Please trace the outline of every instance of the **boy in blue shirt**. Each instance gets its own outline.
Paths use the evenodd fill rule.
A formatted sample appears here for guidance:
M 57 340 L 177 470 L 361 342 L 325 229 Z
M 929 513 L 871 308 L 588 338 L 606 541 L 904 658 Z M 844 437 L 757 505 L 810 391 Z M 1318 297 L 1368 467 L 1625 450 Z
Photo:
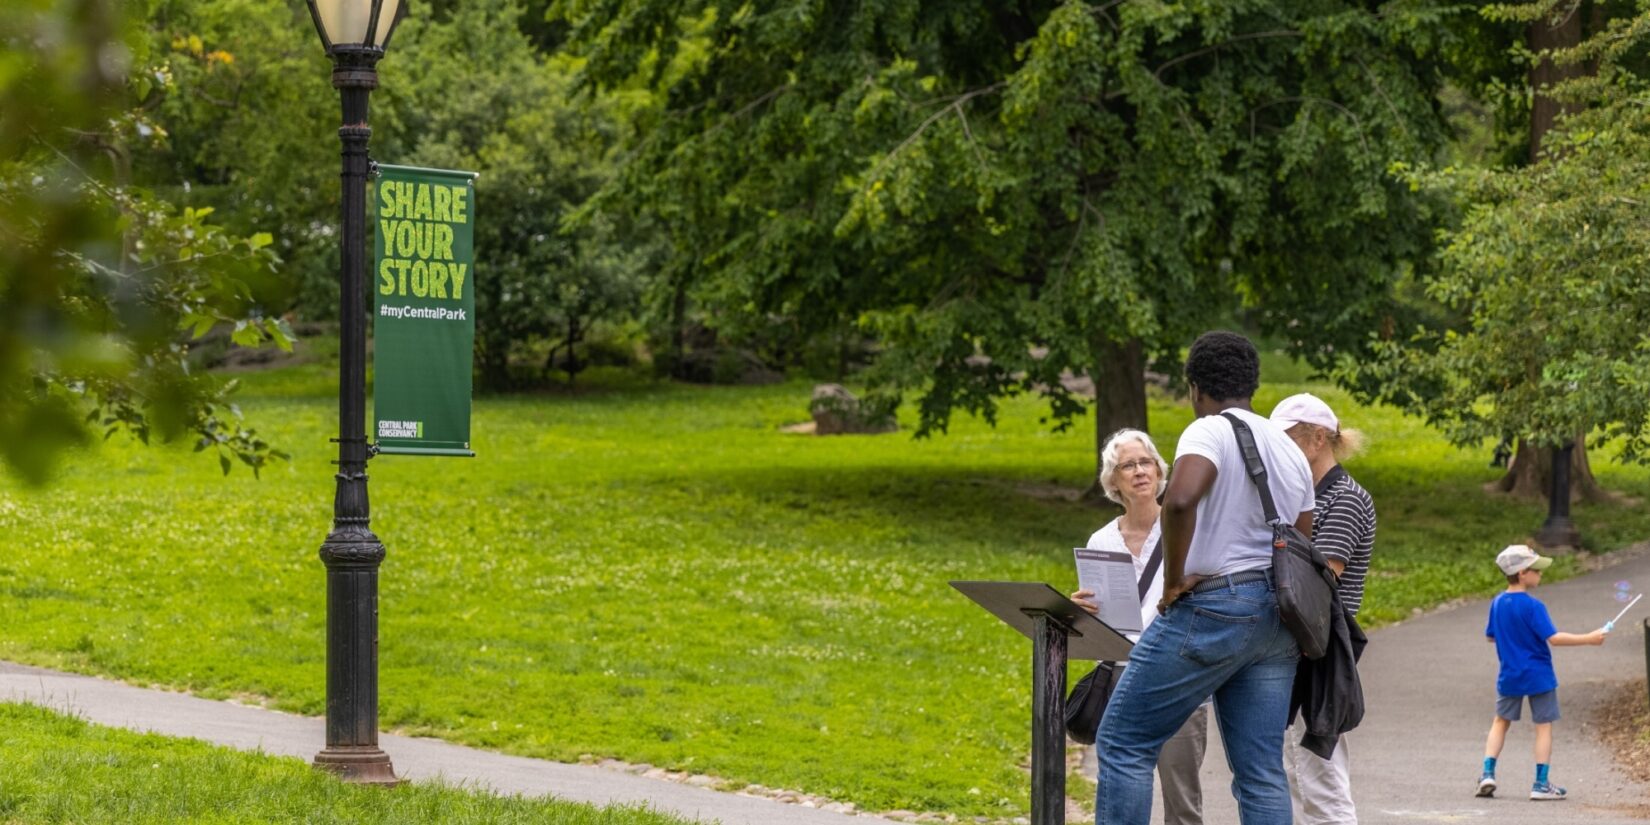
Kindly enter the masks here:
M 1498 698 L 1496 715 L 1489 732 L 1477 796 L 1490 797 L 1496 789 L 1495 765 L 1511 723 L 1518 720 L 1527 696 L 1536 734 L 1534 750 L 1536 769 L 1530 800 L 1564 800 L 1566 789 L 1552 785 L 1548 775 L 1552 741 L 1552 723 L 1558 719 L 1557 682 L 1548 645 L 1602 645 L 1606 634 L 1602 628 L 1586 634 L 1557 632 L 1544 605 L 1527 592 L 1540 584 L 1542 571 L 1551 565 L 1553 559 L 1540 556 L 1524 545 L 1507 546 L 1497 557 L 1497 564 L 1508 579 L 1509 587 L 1492 601 L 1485 635 L 1496 647 L 1500 668 L 1497 683 Z

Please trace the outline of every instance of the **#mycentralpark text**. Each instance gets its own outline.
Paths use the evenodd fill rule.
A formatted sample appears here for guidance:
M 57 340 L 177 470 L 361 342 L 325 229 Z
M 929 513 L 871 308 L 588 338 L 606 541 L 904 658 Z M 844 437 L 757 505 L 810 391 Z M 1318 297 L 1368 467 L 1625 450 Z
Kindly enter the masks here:
M 465 309 L 428 308 L 405 306 L 397 306 L 382 305 L 380 309 L 380 315 L 395 318 L 417 318 L 443 320 L 466 320 L 466 313 Z

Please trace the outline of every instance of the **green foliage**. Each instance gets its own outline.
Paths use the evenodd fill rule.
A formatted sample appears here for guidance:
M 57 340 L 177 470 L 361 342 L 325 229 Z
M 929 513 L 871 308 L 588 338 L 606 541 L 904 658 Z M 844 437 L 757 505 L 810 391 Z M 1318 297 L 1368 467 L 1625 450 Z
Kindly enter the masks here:
M 1487 12 L 1498 4 L 1480 2 L 1466 7 L 1451 20 L 1456 35 L 1448 44 L 1442 69 L 1450 79 L 1439 100 L 1452 126 L 1452 140 L 1448 152 L 1451 162 L 1463 165 L 1516 166 L 1528 162 L 1533 95 L 1530 91 L 1529 74 L 1534 57 L 1527 44 L 1528 26 L 1523 22 Z M 1601 8 L 1606 4 L 1593 2 L 1593 8 Z
M 943 1 L 848 4 L 563 0 L 553 7 L 589 60 L 586 77 L 601 87 L 649 79 L 668 107 L 649 119 L 611 197 L 667 225 L 674 247 L 665 277 L 688 291 L 717 329 L 738 339 L 757 335 L 780 318 L 804 338 L 840 335 L 845 321 L 878 338 L 884 348 L 868 379 L 885 403 L 919 394 L 922 431 L 943 427 L 957 408 L 992 416 L 1001 395 L 1043 392 L 1061 420 L 1082 408 L 1057 379 L 1064 370 L 1089 371 L 1100 342 L 1139 339 L 1169 367 L 1192 334 L 1243 305 L 1317 364 L 1364 345 L 1364 334 L 1380 322 L 1399 265 L 1424 251 L 1428 227 L 1410 192 L 1386 174 L 1390 160 L 1430 158 L 1445 134 L 1434 103 L 1442 54 L 1454 45 L 1454 10 L 1417 3 L 992 3 Z
M 273 3 L 262 0 L 151 0 L 152 9 L 142 18 L 155 72 L 165 73 L 173 82 L 152 90 L 143 105 L 165 137 L 134 156 L 135 178 L 178 202 L 211 207 L 229 231 L 245 234 L 268 231 L 282 260 L 281 277 L 259 285 L 254 297 L 265 310 L 279 314 L 294 306 L 308 318 L 337 317 L 338 248 L 336 232 L 339 211 L 338 96 L 328 81 L 330 68 L 303 4 Z
M 561 825 L 678 825 L 686 820 L 631 807 L 602 808 L 554 800 L 510 797 L 421 782 L 400 786 L 392 793 L 376 788 L 346 785 L 299 760 L 234 751 L 197 741 L 134 733 L 92 725 L 33 706 L 0 703 L 0 760 L 8 767 L 0 789 L 0 815 L 9 823 L 56 822 L 117 822 L 133 825 L 260 823 L 348 824 L 367 823 L 557 823 Z
M 559 352 L 570 377 L 583 367 L 578 352 L 592 323 L 623 317 L 635 309 L 650 248 L 644 234 L 618 225 L 608 216 L 596 213 L 577 223 L 567 218 L 612 176 L 610 159 L 624 116 L 621 100 L 605 97 L 582 102 L 571 97 L 575 64 L 567 59 L 540 55 L 518 25 L 522 7 L 514 0 L 487 0 L 455 7 L 433 20 L 419 4 L 397 33 L 395 48 L 380 66 L 383 78 L 375 153 L 410 164 L 480 171 L 476 187 L 482 218 L 477 224 L 476 253 L 482 269 L 476 280 L 477 318 L 477 361 L 482 385 L 497 389 L 512 386 L 509 360 L 535 338 L 554 341 L 545 369 Z M 454 55 L 486 55 L 486 60 L 454 59 Z
M 1380 359 L 1342 372 L 1362 385 L 1365 396 L 1411 408 L 1442 429 L 1455 443 L 1470 444 L 1488 437 L 1520 436 L 1545 447 L 1567 443 L 1578 433 L 1593 433 L 1593 446 L 1619 440 L 1621 460 L 1650 461 L 1650 336 L 1650 284 L 1643 275 L 1650 262 L 1650 236 L 1642 217 L 1650 190 L 1650 117 L 1643 105 L 1650 78 L 1641 66 L 1650 27 L 1650 12 L 1612 21 L 1604 31 L 1558 60 L 1597 62 L 1598 76 L 1570 81 L 1554 91 L 1557 96 L 1589 107 L 1561 121 L 1543 144 L 1548 158 L 1530 167 L 1417 169 L 1408 174 L 1413 186 L 1439 191 L 1460 204 L 1457 220 L 1443 233 L 1437 271 L 1423 282 L 1427 294 L 1465 319 L 1460 328 L 1423 327 L 1377 346 Z M 1509 10 L 1516 15 L 1540 14 L 1550 3 Z
M 555 342 L 549 358 L 572 375 L 583 366 L 584 337 L 593 323 L 623 318 L 636 308 L 651 247 L 647 231 L 596 213 L 575 225 L 564 218 L 612 175 L 609 156 L 634 102 L 611 95 L 586 101 L 569 98 L 574 63 L 547 55 L 563 27 L 543 22 L 543 1 L 491 0 L 478 3 L 415 3 L 380 68 L 382 85 L 374 95 L 372 155 L 387 162 L 479 170 L 478 193 L 487 215 L 477 226 L 478 353 L 482 384 L 503 387 L 514 382 L 508 364 L 544 338 Z M 259 304 L 279 313 L 291 307 L 308 318 L 333 318 L 337 310 L 337 95 L 328 82 L 328 66 L 302 6 L 240 0 L 162 0 L 147 20 L 151 46 L 190 94 L 156 95 L 148 107 L 168 136 L 161 146 L 138 157 L 138 173 L 187 202 L 213 205 L 233 230 L 269 230 L 285 260 L 282 280 L 255 294 Z
M 1039 580 L 1075 587 L 1070 549 L 1113 515 L 1069 501 L 1092 475 L 1091 445 L 1083 434 L 1047 432 L 1036 399 L 1005 400 L 996 428 L 963 418 L 943 441 L 881 436 L 811 437 L 783 434 L 779 426 L 807 419 L 808 384 L 689 388 L 592 367 L 580 392 L 482 399 L 475 407 L 473 461 L 379 456 L 370 467 L 375 530 L 389 547 L 380 600 L 383 725 L 512 753 L 571 761 L 588 754 L 832 796 L 873 809 L 943 810 L 964 817 L 1025 815 L 1027 644 L 947 586 L 949 579 Z M 314 552 L 326 533 L 332 492 L 335 373 L 324 363 L 242 375 L 245 408 L 295 451 L 292 462 L 252 478 L 218 479 L 216 468 L 117 440 L 72 461 L 50 492 L 1 486 L 0 657 L 187 689 L 208 696 L 265 695 L 282 710 L 324 712 L 325 573 Z M 1267 353 L 1260 409 L 1300 390 L 1322 394 L 1373 446 L 1347 467 L 1373 494 L 1382 520 L 1363 618 L 1377 626 L 1465 595 L 1487 595 L 1503 587 L 1492 558 L 1542 520 L 1542 508 L 1478 495 L 1496 473 L 1485 445 L 1457 451 L 1419 420 L 1386 408 L 1364 408 L 1324 384 L 1288 383 L 1304 370 Z M 1626 545 L 1650 535 L 1650 509 L 1578 504 L 1596 552 Z M 1157 397 L 1151 404 L 1158 443 L 1167 453 L 1192 415 L 1186 406 Z M 1650 497 L 1650 469 L 1600 466 L 1601 481 L 1638 497 Z M 908 404 L 901 423 L 912 426 L 920 412 Z
M 225 472 L 236 457 L 257 471 L 281 454 L 239 423 L 239 413 L 226 397 L 230 389 L 188 371 L 187 342 L 220 324 L 231 325 L 235 341 L 252 347 L 267 342 L 290 348 L 290 332 L 282 322 L 258 316 L 250 300 L 253 286 L 269 278 L 278 262 L 267 234 L 238 235 L 207 221 L 211 210 L 175 206 L 131 183 L 130 156 L 165 137 L 146 105 L 174 80 L 168 72 L 150 64 L 144 42 L 123 30 L 119 9 L 100 2 L 61 4 L 29 1 L 0 8 L 0 159 L 0 233 L 8 253 L 0 258 L 0 462 L 33 481 L 44 480 L 56 455 L 66 446 L 86 440 L 94 427 L 108 436 L 125 429 L 146 443 L 154 433 L 169 441 L 189 433 L 216 451 Z

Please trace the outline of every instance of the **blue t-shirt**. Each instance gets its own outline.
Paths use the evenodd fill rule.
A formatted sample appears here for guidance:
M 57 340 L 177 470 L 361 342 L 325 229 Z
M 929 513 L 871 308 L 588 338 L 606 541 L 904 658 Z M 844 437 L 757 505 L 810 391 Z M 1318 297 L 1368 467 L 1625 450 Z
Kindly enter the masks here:
M 1547 639 L 1557 632 L 1544 605 L 1526 592 L 1504 592 L 1491 601 L 1488 621 L 1485 632 L 1495 643 L 1500 666 L 1497 684 L 1498 694 L 1502 696 L 1529 696 L 1556 690 L 1557 682 Z

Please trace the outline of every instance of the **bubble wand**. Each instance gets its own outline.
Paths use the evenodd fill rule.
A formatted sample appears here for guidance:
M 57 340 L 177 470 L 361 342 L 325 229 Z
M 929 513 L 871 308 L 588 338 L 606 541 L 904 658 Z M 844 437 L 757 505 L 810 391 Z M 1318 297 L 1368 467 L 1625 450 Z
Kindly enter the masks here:
M 1611 632 L 1616 621 L 1619 621 L 1625 613 L 1629 610 L 1645 595 L 1642 593 L 1633 598 L 1615 617 L 1604 625 L 1603 629 L 1605 633 Z

